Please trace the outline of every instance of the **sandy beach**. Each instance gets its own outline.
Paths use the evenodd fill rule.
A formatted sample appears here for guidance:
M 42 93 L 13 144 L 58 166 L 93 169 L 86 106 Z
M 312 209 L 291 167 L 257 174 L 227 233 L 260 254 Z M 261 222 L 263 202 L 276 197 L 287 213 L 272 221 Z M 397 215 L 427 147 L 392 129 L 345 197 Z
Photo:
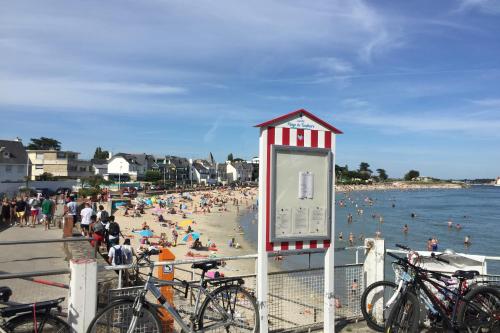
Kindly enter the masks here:
M 182 224 L 182 221 L 189 220 L 194 221 L 190 226 L 193 231 L 200 233 L 200 240 L 204 247 L 198 250 L 189 248 L 189 243 L 181 240 L 186 235 L 188 226 L 183 227 L 177 226 L 178 238 L 177 245 L 168 247 L 177 259 L 194 259 L 212 257 L 234 256 L 256 253 L 256 249 L 244 238 L 244 234 L 238 223 L 240 215 L 252 210 L 257 196 L 257 188 L 236 189 L 238 190 L 221 189 L 208 191 L 190 192 L 189 195 L 192 200 L 183 197 L 179 194 L 160 195 L 156 197 L 165 199 L 169 197 L 173 199 L 171 204 L 176 210 L 175 214 L 168 213 L 168 209 L 160 209 L 158 203 L 145 209 L 141 217 L 124 216 L 125 208 L 120 208 L 113 214 L 120 225 L 124 237 L 131 239 L 132 246 L 137 250 L 141 247 L 141 236 L 135 232 L 141 230 L 145 221 L 155 235 L 148 239 L 153 246 L 159 242 L 162 234 L 167 241 L 173 243 L 173 237 L 172 232 L 176 224 Z M 249 274 L 254 272 L 255 265 L 253 260 L 227 261 L 227 265 L 218 270 L 226 275 L 232 275 Z M 208 250 L 206 246 L 209 240 L 216 245 L 217 250 Z M 228 244 L 233 237 L 238 247 L 232 247 Z M 162 214 L 166 222 L 158 222 L 158 214 Z M 204 212 L 201 206 L 202 201 L 206 203 Z M 187 205 L 185 209 L 179 210 L 180 205 Z M 189 265 L 184 265 L 184 269 L 190 269 Z

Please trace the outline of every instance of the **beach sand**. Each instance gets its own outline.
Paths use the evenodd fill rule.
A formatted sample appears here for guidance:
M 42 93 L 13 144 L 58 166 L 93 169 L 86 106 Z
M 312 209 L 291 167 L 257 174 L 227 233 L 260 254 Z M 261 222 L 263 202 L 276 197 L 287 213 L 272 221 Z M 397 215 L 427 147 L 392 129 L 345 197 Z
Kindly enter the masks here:
M 240 227 L 239 222 L 240 216 L 253 209 L 252 205 L 256 203 L 257 191 L 256 187 L 236 190 L 216 190 L 196 192 L 190 192 L 192 201 L 182 198 L 180 194 L 172 194 L 158 196 L 164 199 L 171 196 L 175 197 L 173 204 L 177 212 L 176 214 L 168 214 L 166 209 L 161 212 L 165 220 L 180 223 L 185 220 L 192 220 L 191 229 L 201 234 L 200 240 L 204 246 L 210 240 L 216 244 L 218 251 L 198 250 L 190 249 L 187 243 L 181 240 L 186 234 L 187 226 L 178 230 L 178 244 L 167 248 L 173 253 L 177 259 L 198 259 L 211 255 L 217 257 L 256 254 L 256 248 L 245 239 L 243 231 Z M 164 233 L 168 242 L 173 240 L 172 231 L 174 227 L 162 226 L 163 223 L 157 222 L 157 216 L 153 214 L 158 211 L 159 205 L 155 203 L 154 207 L 145 209 L 145 214 L 139 217 L 124 216 L 124 209 L 119 209 L 114 213 L 116 221 L 120 224 L 122 233 L 126 238 L 130 238 L 134 249 L 139 249 L 141 236 L 131 231 L 141 229 L 145 221 L 154 232 L 154 237 L 149 239 L 153 244 L 159 241 L 160 234 Z M 228 261 L 225 267 L 218 269 L 227 276 L 255 273 L 255 260 L 236 260 Z M 201 212 L 200 203 L 203 197 L 209 200 L 210 212 Z M 222 208 L 215 205 L 215 198 L 227 201 Z M 233 237 L 240 248 L 230 247 L 228 243 Z M 179 204 L 187 204 L 187 209 L 179 211 Z M 194 253 L 195 257 L 187 256 L 188 252 Z M 190 265 L 181 265 L 185 269 L 190 269 Z M 158 260 L 156 256 L 152 259 Z

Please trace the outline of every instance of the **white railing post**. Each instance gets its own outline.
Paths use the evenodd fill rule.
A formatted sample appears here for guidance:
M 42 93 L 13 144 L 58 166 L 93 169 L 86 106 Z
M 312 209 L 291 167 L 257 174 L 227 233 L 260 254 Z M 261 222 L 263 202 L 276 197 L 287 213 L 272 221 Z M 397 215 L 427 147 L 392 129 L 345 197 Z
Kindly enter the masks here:
M 73 332 L 85 332 L 96 313 L 97 299 L 97 263 L 95 259 L 72 259 L 70 263 L 71 276 L 70 281 L 70 291 L 68 303 L 68 322 L 71 327 Z
M 365 241 L 365 250 L 364 273 L 366 286 L 368 286 L 376 281 L 380 281 L 384 280 L 384 271 L 385 243 L 383 239 L 379 239 L 367 238 Z
M 385 243 L 383 239 L 365 239 L 365 245 L 366 249 L 365 250 L 364 273 L 365 281 L 367 287 L 375 282 L 384 280 L 385 247 Z M 380 302 L 377 302 L 377 309 L 374 309 L 374 312 L 378 320 L 382 320 L 381 316 L 383 312 L 382 306 L 384 305 Z

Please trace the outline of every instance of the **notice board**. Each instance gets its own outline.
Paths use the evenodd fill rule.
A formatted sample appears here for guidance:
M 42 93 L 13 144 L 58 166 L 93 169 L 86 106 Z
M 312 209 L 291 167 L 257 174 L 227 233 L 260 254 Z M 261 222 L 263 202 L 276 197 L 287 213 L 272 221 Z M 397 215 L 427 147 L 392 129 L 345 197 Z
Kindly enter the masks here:
M 271 145 L 271 172 L 270 229 L 270 242 L 280 242 L 310 240 L 331 240 L 331 228 L 333 181 L 333 155 L 331 150 L 327 148 L 298 147 L 294 146 Z

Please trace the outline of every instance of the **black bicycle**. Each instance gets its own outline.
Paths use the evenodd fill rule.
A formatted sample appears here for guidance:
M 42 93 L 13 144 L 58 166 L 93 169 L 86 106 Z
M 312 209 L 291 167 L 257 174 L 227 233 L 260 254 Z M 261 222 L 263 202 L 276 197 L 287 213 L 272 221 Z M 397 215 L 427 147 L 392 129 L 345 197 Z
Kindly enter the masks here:
M 384 332 L 387 319 L 392 309 L 396 302 L 394 295 L 398 289 L 400 284 L 405 282 L 401 280 L 406 277 L 406 274 L 399 265 L 393 264 L 393 268 L 396 278 L 395 282 L 386 280 L 374 282 L 365 289 L 361 297 L 361 310 L 367 325 L 372 329 L 379 332 Z M 439 328 L 442 326 L 441 321 L 441 317 L 437 314 L 428 298 L 423 292 L 417 295 L 421 304 L 424 304 L 427 312 L 427 316 L 425 320 L 425 326 L 433 328 Z M 419 253 L 403 245 L 396 244 L 396 247 L 407 251 L 407 258 L 412 264 L 417 265 L 422 261 L 437 261 L 444 255 L 439 255 L 423 256 Z M 467 293 L 469 289 L 474 288 L 481 284 L 489 282 L 487 281 L 474 279 L 468 281 L 462 285 L 463 289 L 462 294 Z M 449 288 L 456 288 L 458 285 L 458 279 L 438 279 L 439 283 L 443 283 Z M 432 275 L 428 278 L 434 279 L 436 275 Z
M 60 299 L 39 302 L 28 304 L 16 304 L 0 308 L 0 315 L 1 319 L 0 328 L 0 332 L 13 333 L 19 333 L 23 332 L 30 333 L 67 333 L 71 332 L 71 328 L 64 320 L 60 319 L 57 314 L 61 312 L 61 304 L 65 298 L 58 298 Z M 0 301 L 5 304 L 9 304 L 9 299 L 12 294 L 11 288 L 5 287 L 0 287 Z
M 395 301 L 386 323 L 385 333 L 415 333 L 419 331 L 420 311 L 420 300 L 424 300 L 424 304 L 432 314 L 439 317 L 443 331 L 454 332 L 482 332 L 500 333 L 500 293 L 497 289 L 486 286 L 479 286 L 472 288 L 467 288 L 467 282 L 480 274 L 476 271 L 456 271 L 452 276 L 424 269 L 413 264 L 406 258 L 402 258 L 391 253 L 386 253 L 396 259 L 395 264 L 401 266 L 404 273 L 402 282 L 389 302 Z M 458 279 L 458 286 L 453 288 L 443 282 L 452 278 Z M 435 259 L 449 264 L 448 260 L 436 256 Z
M 179 312 L 170 301 L 163 296 L 153 276 L 154 262 L 150 261 L 149 256 L 158 253 L 153 250 L 144 252 L 133 266 L 139 266 L 143 263 L 150 269 L 143 287 L 136 297 L 122 297 L 111 303 L 96 315 L 90 324 L 87 333 L 111 332 L 125 332 L 129 333 L 142 332 L 163 332 L 162 325 L 159 318 L 161 316 L 160 309 L 165 309 L 171 317 L 181 328 L 183 332 L 193 333 L 204 332 L 238 332 L 255 333 L 259 332 L 259 325 L 258 308 L 254 296 L 242 287 L 244 281 L 239 278 L 205 279 L 206 272 L 219 268 L 220 262 L 214 261 L 193 264 L 192 267 L 202 271 L 200 281 L 195 282 L 179 281 L 162 281 L 162 286 L 169 286 L 182 289 L 186 298 L 190 289 L 199 290 L 196 294 L 194 309 L 186 322 L 182 317 Z M 145 300 L 149 291 L 161 304 L 154 304 Z M 209 284 L 216 288 L 212 291 L 208 289 Z

